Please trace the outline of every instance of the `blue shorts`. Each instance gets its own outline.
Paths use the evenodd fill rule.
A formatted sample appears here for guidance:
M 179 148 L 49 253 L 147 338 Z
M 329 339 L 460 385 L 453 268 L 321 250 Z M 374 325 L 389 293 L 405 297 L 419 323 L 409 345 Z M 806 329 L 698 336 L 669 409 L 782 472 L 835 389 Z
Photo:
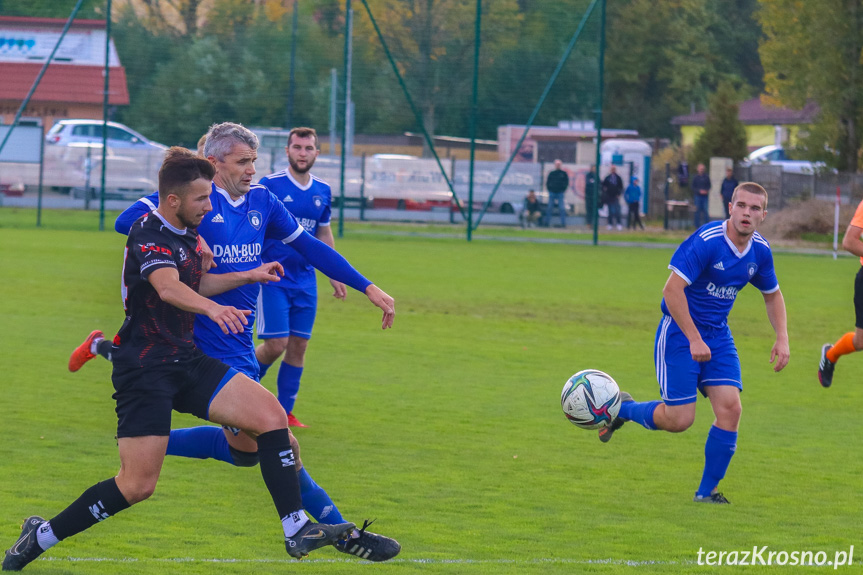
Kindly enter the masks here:
M 217 359 L 241 373 L 247 376 L 254 381 L 259 382 L 260 367 L 253 348 L 246 354 L 238 356 L 224 357 L 213 356 Z
M 310 340 L 316 315 L 317 295 L 316 287 L 305 289 L 284 288 L 262 285 L 259 295 L 257 306 L 257 334 L 260 339 L 284 338 L 290 336 L 294 336 Z
M 739 357 L 730 330 L 727 326 L 721 329 L 699 329 L 705 343 L 711 350 L 711 361 L 700 363 L 692 359 L 689 341 L 670 316 L 664 316 L 657 329 L 654 355 L 657 377 L 663 401 L 669 405 L 682 405 L 696 402 L 697 391 L 706 396 L 705 387 L 712 386 L 734 386 L 742 391 L 741 372 Z

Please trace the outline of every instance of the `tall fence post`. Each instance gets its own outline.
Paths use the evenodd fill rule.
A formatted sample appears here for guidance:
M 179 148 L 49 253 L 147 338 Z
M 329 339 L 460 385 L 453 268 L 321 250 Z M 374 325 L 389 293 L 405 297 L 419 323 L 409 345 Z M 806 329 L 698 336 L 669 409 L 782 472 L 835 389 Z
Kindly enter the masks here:
M 598 193 L 602 183 L 601 172 L 601 149 L 603 117 L 604 79 L 604 60 L 605 44 L 606 8 L 607 0 L 602 0 L 600 24 L 599 37 L 599 56 L 598 101 L 596 111 L 596 144 L 595 159 L 597 178 L 597 184 L 594 190 L 594 205 L 598 205 Z M 594 218 L 593 227 L 593 245 L 598 245 L 598 233 L 599 219 L 598 216 Z
M 664 216 L 664 230 L 669 230 L 669 215 L 668 213 L 669 209 L 668 203 L 670 199 L 670 192 L 669 188 L 671 180 L 671 172 L 670 163 L 666 163 L 665 168 L 664 200 L 664 210 L 663 208 Z
M 361 157 L 360 178 L 360 220 L 363 221 L 365 220 L 365 206 L 366 202 L 364 193 L 365 187 L 365 177 L 366 155 L 364 152 Z
M 344 74 L 345 96 L 345 113 L 341 138 L 340 173 L 340 193 L 339 212 L 338 237 L 342 239 L 344 232 L 345 177 L 346 161 L 346 143 L 348 127 L 350 99 L 350 83 L 351 79 L 350 75 L 352 30 L 352 22 L 353 14 L 351 0 L 346 0 L 345 44 L 344 51 Z
M 474 61 L 470 126 L 470 156 L 469 177 L 468 208 L 467 241 L 471 241 L 473 228 L 473 208 L 474 186 L 475 147 L 476 133 L 476 128 L 478 80 L 478 71 L 481 35 L 481 0 L 477 0 L 476 5 L 475 30 L 475 40 Z
M 104 231 L 105 227 L 104 223 L 105 217 L 105 197 L 106 191 L 105 187 L 108 152 L 107 143 L 107 122 L 109 98 L 110 54 L 111 22 L 111 12 L 112 0 L 108 0 L 106 11 L 106 33 L 105 56 L 104 83 L 103 106 L 102 147 L 101 183 L 100 198 L 99 231 Z

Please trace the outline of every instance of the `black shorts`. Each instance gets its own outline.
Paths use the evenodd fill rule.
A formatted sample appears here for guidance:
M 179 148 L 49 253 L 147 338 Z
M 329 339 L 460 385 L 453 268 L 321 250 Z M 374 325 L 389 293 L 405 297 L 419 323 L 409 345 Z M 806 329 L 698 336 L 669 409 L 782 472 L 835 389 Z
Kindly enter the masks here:
M 857 274 L 855 279 L 854 296 L 854 301 L 856 320 L 855 326 L 860 329 L 863 329 L 863 267 L 861 267 Z
M 171 432 L 171 409 L 208 420 L 210 402 L 223 386 L 238 372 L 221 361 L 211 358 L 196 349 L 194 356 L 187 360 L 144 367 L 115 364 L 112 376 L 118 421 L 117 437 L 166 436 Z

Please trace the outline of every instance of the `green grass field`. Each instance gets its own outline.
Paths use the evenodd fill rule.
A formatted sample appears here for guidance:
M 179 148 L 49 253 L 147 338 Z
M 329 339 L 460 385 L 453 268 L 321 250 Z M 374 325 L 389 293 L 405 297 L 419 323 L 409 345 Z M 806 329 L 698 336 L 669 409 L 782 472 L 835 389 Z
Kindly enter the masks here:
M 831 390 L 819 387 L 816 374 L 820 345 L 853 328 L 852 284 L 858 265 L 853 259 L 777 254 L 776 267 L 788 307 L 792 357 L 787 370 L 775 375 L 768 361 L 774 337 L 759 293 L 751 286 L 742 292 L 730 319 L 744 367 L 744 410 L 738 450 L 722 488 L 732 506 L 696 505 L 690 501 L 701 475 L 704 439 L 712 420 L 708 403 L 700 401 L 695 426 L 683 435 L 649 432 L 631 423 L 609 445 L 567 423 L 560 411 L 559 394 L 566 377 L 587 366 L 607 371 L 638 400 L 658 398 L 651 354 L 670 250 L 434 239 L 377 234 L 373 230 L 338 241 L 339 250 L 398 301 L 395 329 L 381 332 L 379 313 L 358 293 L 339 303 L 321 286 L 321 303 L 296 412 L 311 428 L 298 430 L 304 464 L 351 521 L 377 517 L 373 530 L 398 538 L 404 547 L 400 556 L 388 564 L 365 564 L 328 548 L 297 564 L 284 553 L 278 519 L 256 469 L 237 469 L 215 461 L 168 459 L 154 498 L 53 548 L 26 570 L 30 573 L 387 573 L 775 573 L 776 567 L 718 569 L 696 565 L 698 550 L 731 551 L 766 546 L 775 551 L 826 551 L 828 558 L 855 545 L 855 573 L 861 562 L 861 463 L 856 446 L 863 435 L 861 357 L 842 358 Z M 91 232 L 94 214 L 46 217 L 45 230 L 17 223 L 29 211 L 0 210 L 0 344 L 2 351 L 2 457 L 0 461 L 0 548 L 8 548 L 18 536 L 20 520 L 33 513 L 52 517 L 89 486 L 118 470 L 110 366 L 98 358 L 73 375 L 66 368 L 69 352 L 95 327 L 113 333 L 123 320 L 119 289 L 123 238 L 113 232 Z M 195 424 L 194 418 L 177 415 L 174 426 Z M 778 572 L 812 571 L 817 568 L 787 567 Z

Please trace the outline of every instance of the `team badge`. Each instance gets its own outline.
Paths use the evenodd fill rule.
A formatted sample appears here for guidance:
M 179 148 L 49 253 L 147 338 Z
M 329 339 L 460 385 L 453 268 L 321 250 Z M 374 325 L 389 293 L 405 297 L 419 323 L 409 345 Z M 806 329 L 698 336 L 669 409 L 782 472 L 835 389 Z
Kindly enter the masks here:
M 312 199 L 314 204 L 316 208 L 320 208 L 322 205 L 323 201 L 321 196 L 315 195 Z
M 750 278 L 754 276 L 758 268 L 757 264 L 753 263 L 755 262 L 752 262 L 748 263 L 747 268 L 748 274 Z
M 180 261 L 185 261 L 188 259 L 188 255 L 182 247 L 181 246 L 178 250 L 178 254 Z
M 250 211 L 248 214 L 248 218 L 251 225 L 257 230 L 259 230 L 262 224 L 262 216 L 260 212 L 256 211 Z

